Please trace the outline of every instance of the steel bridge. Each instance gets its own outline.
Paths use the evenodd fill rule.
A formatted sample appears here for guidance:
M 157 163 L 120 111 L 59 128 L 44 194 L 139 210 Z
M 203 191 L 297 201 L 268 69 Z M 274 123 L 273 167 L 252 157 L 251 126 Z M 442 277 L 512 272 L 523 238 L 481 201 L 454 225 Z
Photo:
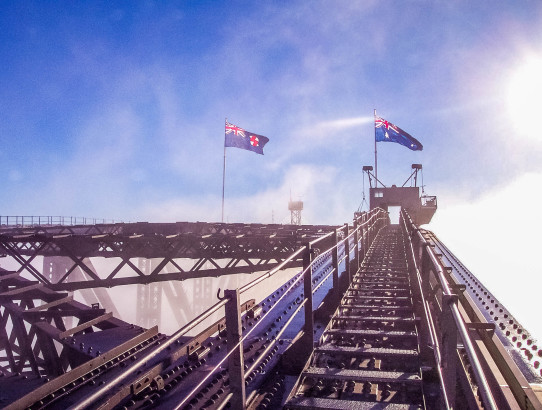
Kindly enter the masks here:
M 436 198 L 422 199 L 422 209 L 403 202 L 399 223 L 392 225 L 386 206 L 399 204 L 402 192 L 411 199 L 412 189 L 371 188 L 378 201 L 369 212 L 355 213 L 353 220 L 340 226 L 315 226 L 207 223 L 112 223 L 67 225 L 43 221 L 0 226 L 0 382 L 0 407 L 11 409 L 159 408 L 170 409 L 302 409 L 542 409 L 542 348 L 510 313 L 432 232 L 418 226 L 429 218 L 426 205 L 436 208 Z M 164 300 L 169 301 L 178 330 L 169 336 L 158 331 Z M 136 313 L 136 323 L 121 319 L 118 308 L 128 303 Z M 134 298 L 112 293 L 108 288 L 123 289 L 129 285 L 138 287 Z M 384 203 L 388 193 L 396 202 Z

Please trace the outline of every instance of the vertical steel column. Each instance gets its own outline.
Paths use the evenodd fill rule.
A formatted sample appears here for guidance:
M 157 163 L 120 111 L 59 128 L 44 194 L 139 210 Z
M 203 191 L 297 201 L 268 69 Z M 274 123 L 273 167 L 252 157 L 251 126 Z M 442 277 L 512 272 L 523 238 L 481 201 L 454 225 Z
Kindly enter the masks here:
M 339 269 L 338 246 L 338 234 L 336 228 L 333 233 L 333 239 L 334 246 L 332 250 L 332 257 L 333 279 L 333 286 L 334 298 L 337 303 L 339 302 L 341 297 L 341 293 L 339 285 Z
M 344 249 L 345 247 L 345 271 L 346 277 L 348 281 L 348 284 L 350 284 L 352 279 L 351 277 L 350 260 L 350 247 L 348 235 L 349 235 L 349 227 L 347 222 L 344 226 L 345 234 Z
M 305 313 L 305 335 L 311 342 L 311 351 L 312 349 L 314 334 L 313 302 L 312 285 L 312 255 L 313 251 L 310 243 L 307 243 L 303 258 L 304 284 L 304 298 L 307 300 L 304 307 Z
M 148 311 L 149 301 L 150 297 L 149 292 L 147 285 L 137 284 L 136 317 L 136 324 L 148 328 L 148 317 L 149 313 Z M 148 275 L 150 268 L 150 260 L 143 258 L 138 258 L 138 268 L 144 275 Z
M 224 295 L 228 300 L 225 307 L 228 352 L 235 351 L 230 355 L 228 363 L 228 369 L 230 384 L 230 388 L 233 395 L 230 402 L 232 404 L 231 409 L 238 410 L 244 410 L 246 407 L 245 383 L 244 370 L 243 344 L 239 343 L 242 337 L 242 329 L 239 293 L 238 289 L 232 290 L 225 290 Z

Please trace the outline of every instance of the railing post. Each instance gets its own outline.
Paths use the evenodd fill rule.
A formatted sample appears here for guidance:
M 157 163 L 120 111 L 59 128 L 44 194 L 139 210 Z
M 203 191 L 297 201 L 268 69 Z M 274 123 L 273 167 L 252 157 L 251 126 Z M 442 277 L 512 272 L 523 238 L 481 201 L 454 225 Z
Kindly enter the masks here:
M 420 269 L 420 273 L 422 285 L 422 291 L 424 295 L 428 298 L 434 299 L 434 295 L 431 291 L 431 275 L 430 260 L 427 247 L 428 245 L 419 244 L 418 246 L 421 248 L 421 259 L 419 263 Z M 430 303 L 434 302 L 431 299 Z
M 364 214 L 363 217 L 363 257 L 364 259 L 366 254 L 367 256 L 367 251 L 369 248 L 369 231 L 366 221 L 367 223 L 367 214 Z
M 311 341 L 311 350 L 312 350 L 314 334 L 313 303 L 312 284 L 312 247 L 310 243 L 307 243 L 303 258 L 304 284 L 304 296 L 307 301 L 304 306 L 305 314 L 305 334 L 307 338 Z
M 358 219 L 356 216 L 354 219 L 354 243 L 355 241 L 354 256 L 356 261 L 355 264 L 355 268 L 356 272 L 357 272 L 360 266 L 360 260 L 359 253 L 360 255 L 359 248 L 359 242 Z
M 442 310 L 440 319 L 442 336 L 441 341 L 443 347 L 442 366 L 444 371 L 443 374 L 444 382 L 449 402 L 452 408 L 456 408 L 457 355 L 457 350 L 458 334 L 456 324 L 453 317 L 451 309 L 451 304 L 457 300 L 457 295 L 450 295 L 442 294 Z
M 333 278 L 333 287 L 334 297 L 337 303 L 339 302 L 341 295 L 339 284 L 339 278 L 338 243 L 338 234 L 335 228 L 333 235 L 333 240 L 334 246 L 332 250 L 332 256 Z
M 351 279 L 350 258 L 350 247 L 348 235 L 349 235 L 349 226 L 347 222 L 344 226 L 345 234 L 345 239 L 344 243 L 345 251 L 345 272 L 348 283 L 349 284 L 351 283 Z
M 367 228 L 367 244 L 368 250 L 371 246 L 372 242 L 372 233 L 374 225 L 374 222 L 370 223 L 368 223 Z
M 231 391 L 233 394 L 230 400 L 231 408 L 237 410 L 244 410 L 246 407 L 245 384 L 244 369 L 243 344 L 239 343 L 242 337 L 242 331 L 241 314 L 239 293 L 238 288 L 234 290 L 225 290 L 224 295 L 228 300 L 225 306 L 226 327 L 227 337 L 228 352 L 234 350 L 230 356 L 228 362 L 228 371 Z
M 441 310 L 438 314 L 440 333 L 438 337 L 442 355 L 440 365 L 442 369 L 444 389 L 450 406 L 455 409 L 456 390 L 457 348 L 457 328 L 451 310 L 451 304 L 455 295 L 447 295 L 443 293 L 442 289 L 434 289 L 441 294 L 440 304 Z M 425 295 L 430 295 L 429 306 L 439 306 L 438 299 L 431 284 L 437 282 L 435 286 L 442 286 L 432 267 L 430 255 L 430 244 L 420 244 L 421 254 L 420 272 L 422 285 L 422 290 Z

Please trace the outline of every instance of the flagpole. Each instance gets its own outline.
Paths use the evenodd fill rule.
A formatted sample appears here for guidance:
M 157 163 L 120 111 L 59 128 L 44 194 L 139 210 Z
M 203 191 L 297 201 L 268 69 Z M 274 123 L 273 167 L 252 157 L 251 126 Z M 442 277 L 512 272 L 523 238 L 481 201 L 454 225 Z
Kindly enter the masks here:
M 223 178 L 222 197 L 222 217 L 221 221 L 223 224 L 224 220 L 224 211 L 225 191 L 225 182 L 226 162 L 226 142 L 224 138 L 224 152 L 223 171 Z M 225 120 L 225 127 L 227 122 L 227 121 L 227 117 Z
M 375 159 L 375 171 L 376 187 L 378 184 L 378 177 L 377 158 L 377 149 L 376 130 L 376 125 L 375 127 L 376 121 L 376 109 L 374 109 L 374 130 L 375 134 L 374 139 L 375 151 L 374 149 Z

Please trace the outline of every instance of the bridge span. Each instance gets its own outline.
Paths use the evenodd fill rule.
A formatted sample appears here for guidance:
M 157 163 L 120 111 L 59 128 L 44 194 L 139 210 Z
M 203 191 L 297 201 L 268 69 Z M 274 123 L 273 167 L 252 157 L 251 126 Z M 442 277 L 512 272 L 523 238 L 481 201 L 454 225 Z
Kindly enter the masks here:
M 0 407 L 11 409 L 161 408 L 168 409 L 442 409 L 542 409 L 542 347 L 433 233 L 419 226 L 416 214 L 427 220 L 426 208 L 414 213 L 404 206 L 397 224 L 391 224 L 387 210 L 379 204 L 369 212 L 355 213 L 353 220 L 340 226 L 312 226 L 208 223 L 55 225 L 39 224 L 0 227 Z M 169 301 L 179 329 L 169 336 L 158 331 L 162 297 Z M 121 289 L 130 284 L 138 287 L 135 298 L 109 293 L 108 288 Z M 136 324 L 119 316 L 118 310 L 127 303 L 136 311 Z M 201 306 L 215 292 L 210 282 L 221 285 L 213 305 Z M 196 296 L 187 295 L 188 283 Z

